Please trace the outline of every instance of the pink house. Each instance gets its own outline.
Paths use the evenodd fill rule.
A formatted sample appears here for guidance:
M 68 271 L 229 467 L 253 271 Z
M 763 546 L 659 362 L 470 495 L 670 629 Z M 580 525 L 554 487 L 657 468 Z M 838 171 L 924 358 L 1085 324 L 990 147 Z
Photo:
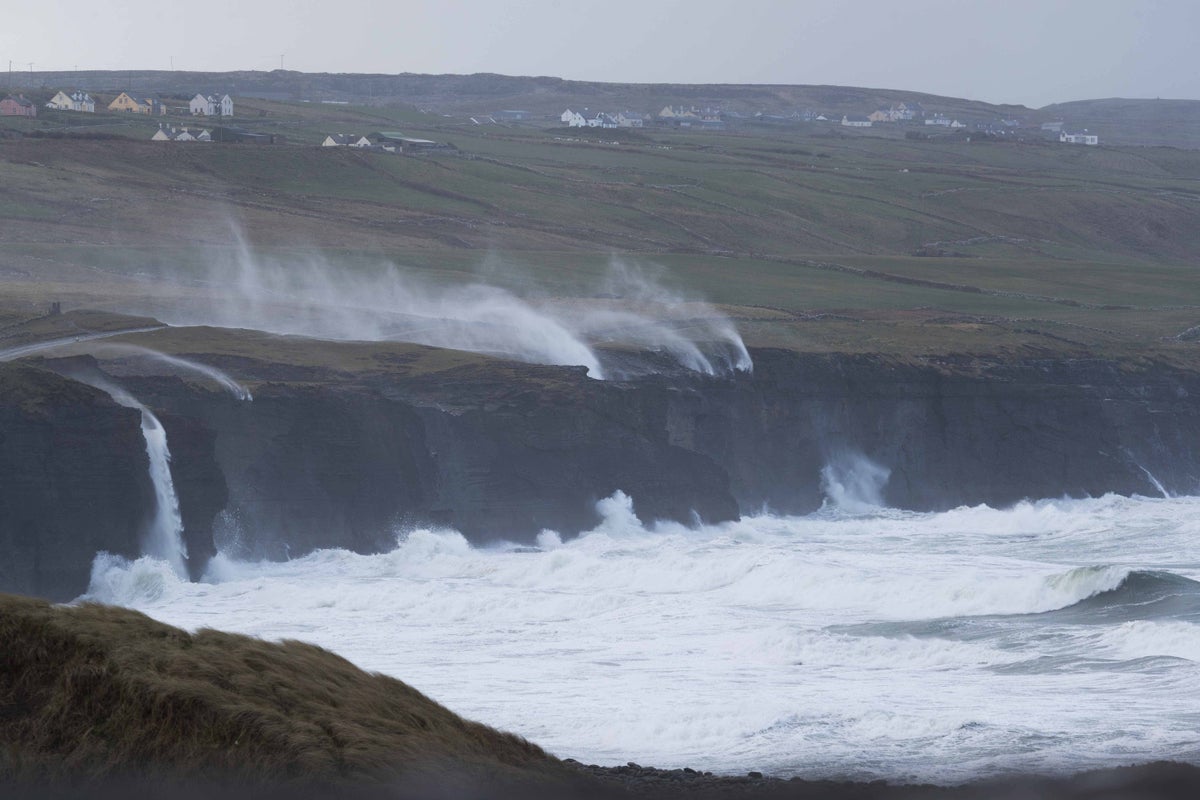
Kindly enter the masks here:
M 0 101 L 0 116 L 19 116 L 36 117 L 36 106 L 22 95 L 15 97 L 9 95 Z

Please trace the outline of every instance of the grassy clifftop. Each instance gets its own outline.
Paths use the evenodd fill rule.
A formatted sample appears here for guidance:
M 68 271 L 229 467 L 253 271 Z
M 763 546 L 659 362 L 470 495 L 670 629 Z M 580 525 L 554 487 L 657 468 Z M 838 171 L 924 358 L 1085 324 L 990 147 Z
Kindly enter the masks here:
M 398 680 L 362 672 L 347 661 L 317 647 L 292 641 L 272 643 L 210 630 L 190 634 L 131 611 L 101 606 L 58 607 L 36 600 L 0 594 L 0 779 L 37 782 L 87 779 L 140 778 L 184 779 L 264 785 L 427 785 L 437 776 L 438 794 L 472 793 L 472 787 L 526 783 L 552 787 L 567 779 L 567 770 L 534 744 L 459 717 Z

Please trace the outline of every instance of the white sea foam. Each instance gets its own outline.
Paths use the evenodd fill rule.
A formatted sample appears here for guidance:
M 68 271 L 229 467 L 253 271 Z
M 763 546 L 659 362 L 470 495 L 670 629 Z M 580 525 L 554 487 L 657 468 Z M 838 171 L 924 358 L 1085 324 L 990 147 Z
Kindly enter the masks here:
M 393 551 L 373 556 L 329 549 L 287 562 L 245 563 L 219 555 L 202 583 L 181 583 L 160 562 L 97 560 L 90 597 L 130 605 L 185 628 L 211 626 L 273 638 L 301 638 L 331 648 L 363 667 L 397 676 L 465 715 L 534 739 L 560 755 L 604 763 L 638 762 L 725 770 L 952 782 L 1012 769 L 1069 770 L 1160 758 L 1200 761 L 1194 718 L 1180 699 L 1200 692 L 1200 636 L 1195 625 L 1172 619 L 1139 619 L 1136 606 L 1111 624 L 1093 614 L 1042 615 L 1120 587 L 1134 569 L 1200 578 L 1200 500 L 1105 498 L 1024 503 L 1007 510 L 963 508 L 938 515 L 881 510 L 790 518 L 764 516 L 692 530 L 672 523 L 647 527 L 637 520 L 629 498 L 619 493 L 601 502 L 602 524 L 574 540 L 543 531 L 536 549 L 505 546 L 475 548 L 455 531 L 417 528 L 399 537 Z
M 1098 638 L 1098 645 L 1114 657 L 1125 660 L 1160 657 L 1186 659 L 1200 664 L 1200 626 L 1190 622 L 1137 620 L 1122 623 L 1114 628 L 1106 629 Z

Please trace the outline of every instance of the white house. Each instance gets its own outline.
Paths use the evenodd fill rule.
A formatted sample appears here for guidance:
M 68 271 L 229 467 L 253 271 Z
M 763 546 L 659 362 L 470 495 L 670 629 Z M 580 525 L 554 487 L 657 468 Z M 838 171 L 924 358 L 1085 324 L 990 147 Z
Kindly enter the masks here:
M 641 114 L 625 111 L 627 112 L 621 112 L 616 115 L 616 120 L 619 127 L 632 128 L 640 128 L 644 126 L 644 118 Z
M 197 134 L 192 132 L 186 127 L 177 130 L 174 126 L 165 126 L 160 124 L 158 129 L 151 138 L 152 141 L 161 141 L 184 142 L 200 141 L 207 142 L 211 142 L 211 134 L 206 129 Z
M 618 127 L 618 122 L 614 116 L 601 112 L 599 112 L 592 117 L 587 119 L 587 127 L 614 128 Z
M 1073 134 L 1065 132 L 1060 133 L 1059 141 L 1062 143 L 1076 144 L 1094 146 L 1099 144 L 1099 136 L 1086 133 Z
M 77 91 L 69 95 L 60 90 L 46 105 L 47 108 L 59 110 L 95 113 L 95 101 L 85 92 Z
M 567 109 L 560 115 L 560 119 L 567 127 L 586 127 L 588 124 L 587 119 L 580 113 Z
M 197 93 L 189 103 L 190 113 L 195 116 L 212 116 L 233 117 L 233 100 L 228 94 L 215 94 L 205 95 Z
M 322 144 L 323 147 L 338 146 L 344 146 L 360 148 L 364 147 L 368 147 L 372 144 L 366 136 L 360 136 L 352 134 L 331 134 L 326 137 Z
M 848 115 L 844 115 L 841 122 L 841 125 L 847 127 L 871 127 L 872 123 L 870 119 L 864 116 Z

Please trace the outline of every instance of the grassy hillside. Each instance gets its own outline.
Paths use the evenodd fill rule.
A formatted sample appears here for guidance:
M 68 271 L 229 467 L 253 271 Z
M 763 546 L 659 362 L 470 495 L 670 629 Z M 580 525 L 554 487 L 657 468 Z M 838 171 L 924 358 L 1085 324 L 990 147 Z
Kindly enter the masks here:
M 1033 109 L 1017 105 L 999 105 L 902 89 L 810 85 L 720 84 L 639 84 L 574 81 L 548 76 L 379 74 L 329 74 L 277 70 L 220 72 L 150 71 L 102 71 L 14 73 L 14 88 L 44 103 L 57 89 L 83 88 L 107 101 L 123 90 L 161 95 L 170 106 L 184 106 L 196 92 L 226 91 L 237 97 L 240 116 L 243 103 L 256 98 L 318 105 L 329 102 L 378 107 L 405 107 L 450 114 L 462 119 L 506 109 L 529 110 L 534 124 L 545 125 L 566 108 L 657 113 L 664 105 L 714 106 L 728 112 L 782 114 L 808 109 L 828 115 L 863 114 L 901 102 L 921 104 L 929 113 L 940 113 L 968 122 L 1016 118 L 1034 130 L 1041 122 L 1063 120 L 1071 130 L 1086 128 L 1100 132 L 1106 142 L 1118 145 L 1200 147 L 1200 100 L 1085 100 Z
M 335 786 L 342 784 L 418 787 L 442 797 L 519 784 L 567 787 L 574 779 L 559 763 L 528 742 L 460 718 L 399 681 L 362 672 L 343 659 L 314 646 L 290 641 L 271 643 L 205 629 L 191 635 L 131 611 L 101 606 L 57 607 L 38 600 L 0 594 L 0 779 L 30 782 L 108 778 L 153 777 L 260 785 Z
M 749 128 L 734 132 L 584 131 L 473 124 L 459 117 L 402 108 L 239 99 L 239 109 L 256 129 L 286 134 L 290 146 L 169 144 L 145 141 L 158 122 L 144 118 L 58 114 L 6 125 L 49 131 L 104 124 L 144 139 L 0 139 L 0 279 L 0 315 L 29 318 L 53 298 L 68 306 L 129 311 L 129 297 L 148 298 L 137 310 L 147 313 L 181 295 L 203 294 L 211 265 L 238 258 L 237 230 L 259 255 L 284 263 L 322 261 L 355 273 L 388 262 L 404 265 L 432 281 L 463 281 L 484 270 L 492 280 L 530 281 L 560 299 L 592 300 L 613 257 L 666 270 L 670 284 L 724 306 L 753 343 L 817 349 L 883 350 L 915 354 L 945 352 L 1164 352 L 1189 359 L 1195 346 L 1172 339 L 1200 323 L 1200 152 L 1163 148 L 1074 147 L 1040 142 L 911 141 L 874 129 L 852 132 L 825 125 Z M 414 158 L 315 146 L 326 133 L 395 130 L 456 145 L 459 153 Z
M 1200 101 L 1194 100 L 1112 98 L 1070 102 L 1051 105 L 1039 110 L 1046 118 L 1066 120 L 1071 131 L 1086 129 L 1101 136 L 1101 142 L 1122 143 L 1134 143 L 1147 146 L 1163 146 L 1181 148 L 1194 148 L 1200 145 Z

